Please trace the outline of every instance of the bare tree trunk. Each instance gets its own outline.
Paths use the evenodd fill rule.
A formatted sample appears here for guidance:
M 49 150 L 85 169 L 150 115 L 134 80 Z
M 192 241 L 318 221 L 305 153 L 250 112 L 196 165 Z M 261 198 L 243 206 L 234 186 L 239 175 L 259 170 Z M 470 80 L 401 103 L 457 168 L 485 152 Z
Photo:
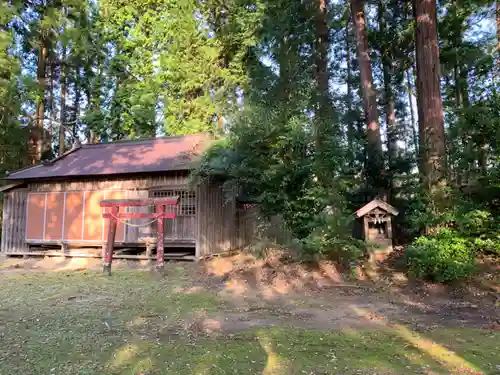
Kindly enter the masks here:
M 455 94 L 456 108 L 459 118 L 467 119 L 468 114 L 467 109 L 470 106 L 468 90 L 467 74 L 462 71 L 456 62 L 453 70 L 455 85 Z M 459 180 L 461 184 L 467 184 L 470 178 L 470 174 L 474 160 L 471 158 L 472 154 L 472 145 L 470 139 L 470 134 L 475 130 L 461 126 L 460 130 L 461 132 L 461 139 L 463 148 L 462 163 L 458 172 L 460 176 Z
M 498 56 L 497 63 L 499 71 L 500 71 L 500 0 L 497 0 L 496 3 L 496 16 L 497 36 L 497 52 Z
M 363 0 L 351 0 L 351 13 L 353 21 L 356 38 L 357 54 L 360 72 L 361 83 L 361 87 L 367 124 L 366 171 L 368 179 L 368 186 L 377 190 L 379 195 L 384 187 L 384 171 L 378 113 L 377 106 L 376 93 L 373 86 L 371 60 L 368 49 L 368 41 L 366 31 L 366 25 Z
M 276 99 L 286 102 L 289 100 L 291 91 L 293 90 L 291 83 L 292 77 L 291 66 L 290 45 L 288 36 L 285 35 L 280 37 L 279 44 L 276 54 L 277 54 L 276 58 L 279 66 L 279 80 L 277 85 L 278 89 Z
M 59 155 L 64 154 L 65 150 L 65 137 L 66 115 L 66 110 L 67 88 L 67 78 L 66 55 L 66 48 L 67 47 L 63 46 L 61 61 L 61 92 L 60 111 L 59 138 Z
M 94 112 L 93 113 L 95 117 L 95 113 L 100 112 L 100 85 L 97 83 L 100 78 L 100 71 L 98 71 L 97 78 L 93 78 L 97 81 L 88 83 L 85 87 L 85 93 L 87 100 L 87 105 L 90 112 Z M 86 135 L 88 143 L 93 144 L 98 143 L 98 138 L 96 130 L 92 125 L 87 126 Z M 91 73 L 90 69 L 86 68 L 84 72 L 85 77 L 90 77 Z M 88 78 L 85 79 L 88 80 Z
M 392 85 L 393 85 L 392 78 L 394 75 L 394 71 L 392 58 L 392 54 L 385 41 L 387 26 L 384 18 L 385 8 L 383 4 L 383 0 L 379 0 L 378 14 L 380 31 L 383 39 L 381 46 L 382 62 L 384 86 L 384 96 L 387 130 L 387 137 L 388 159 L 390 168 L 392 168 L 397 157 L 397 128 L 395 110 L 395 100 Z
M 464 108 L 464 104 L 463 93 L 462 84 L 460 75 L 458 71 L 459 69 L 457 65 L 455 65 L 454 68 L 455 91 L 455 96 L 457 109 L 462 109 Z
M 81 93 L 80 80 L 80 69 L 78 66 L 76 69 L 74 89 L 75 93 L 74 108 L 74 115 L 72 120 L 73 122 L 73 127 L 72 132 L 73 136 L 73 140 L 77 140 L 75 139 L 78 138 L 78 122 L 80 110 Z
M 349 148 L 351 151 L 354 144 L 354 130 L 352 114 L 353 112 L 353 105 L 352 72 L 351 55 L 350 30 L 349 26 L 351 21 L 348 19 L 346 23 L 345 33 L 346 33 L 345 41 L 346 45 L 347 78 L 347 111 L 348 115 L 347 122 L 347 139 Z
M 315 53 L 315 74 L 317 102 L 318 107 L 317 114 L 317 118 L 315 130 L 315 137 L 318 149 L 321 152 L 326 129 L 325 124 L 332 120 L 332 110 L 329 91 L 328 53 L 330 40 L 329 36 L 328 17 L 328 5 L 327 0 L 317 0 L 317 10 L 315 16 L 315 41 L 314 45 Z
M 468 81 L 468 71 L 464 69 L 466 67 L 461 67 L 463 68 L 459 69 L 459 73 L 461 84 L 461 92 L 463 107 L 465 108 L 469 108 L 470 106 L 469 88 Z
M 223 127 L 224 129 L 223 123 L 223 119 L 222 110 L 219 109 L 217 112 L 217 129 L 221 134 L 223 131 Z
M 50 115 L 49 120 L 49 137 L 52 139 L 54 132 L 54 126 L 53 122 L 55 109 L 54 86 L 54 59 L 50 57 L 49 61 L 50 71 L 49 75 L 50 79 L 49 88 L 49 111 Z
M 329 64 L 328 53 L 330 45 L 328 18 L 328 0 L 312 0 L 315 38 L 313 45 L 315 63 L 314 70 L 314 75 L 315 87 L 313 101 L 313 105 L 315 109 L 315 113 L 313 125 L 315 145 L 315 173 L 320 184 L 326 187 L 331 185 L 331 180 L 330 165 L 324 153 L 328 152 L 326 144 L 327 140 L 337 139 L 342 134 L 335 134 L 339 128 L 332 128 L 334 114 L 329 89 L 329 73 L 328 68 Z
M 418 155 L 419 153 L 419 149 L 418 144 L 419 144 L 417 131 L 416 128 L 416 123 L 413 102 L 412 98 L 413 94 L 413 87 L 412 83 L 413 77 L 413 72 L 410 73 L 410 69 L 409 71 L 408 69 L 406 73 L 407 77 L 408 102 L 409 103 L 411 123 L 413 140 L 415 150 L 415 154 Z
M 37 70 L 37 77 L 38 83 L 41 89 L 41 94 L 37 102 L 36 121 L 36 128 L 34 133 L 35 149 L 35 154 L 33 163 L 37 163 L 41 160 L 45 142 L 44 135 L 45 100 L 45 96 L 47 84 L 46 69 L 46 65 L 48 49 L 48 41 L 43 36 L 39 39 L 41 44 L 38 55 Z
M 416 22 L 416 51 L 417 73 L 417 98 L 419 119 L 420 159 L 420 169 L 425 187 L 432 191 L 441 185 L 446 183 L 446 156 L 443 107 L 440 86 L 440 71 L 439 50 L 437 32 L 436 0 L 414 0 L 414 10 Z

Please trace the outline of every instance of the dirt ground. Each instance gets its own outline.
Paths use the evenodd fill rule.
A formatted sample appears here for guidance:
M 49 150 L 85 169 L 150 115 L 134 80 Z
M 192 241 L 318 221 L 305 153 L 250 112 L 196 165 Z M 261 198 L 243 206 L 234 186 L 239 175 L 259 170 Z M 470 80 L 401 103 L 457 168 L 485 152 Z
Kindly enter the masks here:
M 215 258 L 201 263 L 168 263 L 164 277 L 168 278 L 169 269 L 180 265 L 188 270 L 190 276 L 188 286 L 178 287 L 177 292 L 190 293 L 208 292 L 217 294 L 227 307 L 210 313 L 195 314 L 181 323 L 190 330 L 230 334 L 256 327 L 267 326 L 329 330 L 357 329 L 404 324 L 419 332 L 441 327 L 466 327 L 483 328 L 496 331 L 500 330 L 500 265 L 490 262 L 477 279 L 461 285 L 439 285 L 409 281 L 403 274 L 394 271 L 380 272 L 358 269 L 355 274 L 347 276 L 337 271 L 334 265 L 325 262 L 314 268 L 298 264 L 284 264 L 276 258 L 257 259 L 250 255 L 242 254 L 236 256 Z M 100 259 L 62 258 L 5 258 L 0 261 L 0 274 L 19 274 L 37 272 L 98 270 L 102 267 Z M 114 261 L 113 269 L 134 269 L 146 271 L 151 270 L 151 263 L 131 261 Z
M 497 261 L 483 260 L 477 277 L 456 285 L 440 285 L 408 280 L 405 275 L 392 269 L 361 267 L 348 274 L 339 272 L 333 264 L 324 261 L 314 267 L 288 261 L 281 253 L 269 253 L 264 260 L 247 254 L 215 258 L 198 263 L 182 262 L 167 262 L 163 275 L 151 270 L 154 264 L 131 261 L 115 261 L 112 276 L 102 275 L 100 259 L 66 258 L 0 258 L 0 374 L 42 374 L 175 375 L 212 375 L 245 374 L 249 375 L 350 374 L 390 375 L 401 374 L 500 374 L 500 363 L 498 359 L 500 334 L 499 293 L 500 268 Z

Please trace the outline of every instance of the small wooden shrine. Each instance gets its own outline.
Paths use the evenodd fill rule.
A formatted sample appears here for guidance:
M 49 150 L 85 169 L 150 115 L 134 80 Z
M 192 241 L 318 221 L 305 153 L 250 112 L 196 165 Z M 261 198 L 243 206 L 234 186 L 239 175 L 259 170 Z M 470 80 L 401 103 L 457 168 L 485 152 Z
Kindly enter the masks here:
M 394 207 L 382 200 L 378 199 L 375 199 L 370 202 L 355 212 L 355 216 L 361 221 L 362 226 L 362 235 L 365 241 L 372 245 L 369 250 L 370 259 L 378 260 L 382 259 L 393 250 L 393 242 L 392 219 L 393 216 L 397 216 L 399 212 Z

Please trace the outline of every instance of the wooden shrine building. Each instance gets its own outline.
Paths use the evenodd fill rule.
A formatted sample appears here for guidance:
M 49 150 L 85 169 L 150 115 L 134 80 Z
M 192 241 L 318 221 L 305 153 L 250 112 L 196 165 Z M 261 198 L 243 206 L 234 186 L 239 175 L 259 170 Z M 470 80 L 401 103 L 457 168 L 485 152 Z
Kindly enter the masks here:
M 393 240 L 392 217 L 399 214 L 397 210 L 390 204 L 380 199 L 374 199 L 355 212 L 356 218 L 362 222 L 362 237 L 369 245 L 368 252 L 371 260 L 383 260 L 387 255 L 393 251 Z
M 82 254 L 93 249 L 96 255 L 103 244 L 108 223 L 102 217 L 107 209 L 100 206 L 101 201 L 113 199 L 135 199 L 179 197 L 178 204 L 174 207 L 175 219 L 165 221 L 164 238 L 165 254 L 168 258 L 169 249 L 179 249 L 190 258 L 198 258 L 244 246 L 239 235 L 239 225 L 235 199 L 228 201 L 224 196 L 221 185 L 215 182 L 205 182 L 190 190 L 188 184 L 189 174 L 210 142 L 210 135 L 204 134 L 157 138 L 150 140 L 126 141 L 101 144 L 78 145 L 61 156 L 47 162 L 9 174 L 5 185 L 0 188 L 4 195 L 2 233 L 0 251 L 8 255 L 27 255 L 56 249 L 63 255 Z M 147 219 L 138 218 L 119 222 L 116 231 L 115 248 L 136 249 L 144 248 L 155 232 Z M 129 207 L 127 212 L 150 212 L 151 207 Z

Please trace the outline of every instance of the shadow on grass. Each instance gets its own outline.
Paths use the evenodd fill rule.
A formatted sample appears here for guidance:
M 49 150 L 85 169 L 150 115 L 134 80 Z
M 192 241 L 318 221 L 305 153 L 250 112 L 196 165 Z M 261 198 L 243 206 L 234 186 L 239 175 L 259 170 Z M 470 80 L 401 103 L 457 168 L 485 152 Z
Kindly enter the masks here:
M 497 360 L 494 355 L 500 351 L 500 345 L 494 341 L 500 337 L 500 334 L 485 329 L 459 328 L 452 329 L 446 328 L 429 330 L 424 334 L 419 333 L 402 324 L 388 322 L 385 317 L 380 317 L 380 321 L 385 323 L 384 331 L 398 339 L 406 342 L 402 347 L 410 347 L 422 353 L 428 359 L 423 362 L 430 368 L 437 370 L 446 370 L 445 373 L 464 374 L 475 374 L 492 373 L 498 368 L 494 364 Z M 372 314 L 360 308 L 353 308 L 360 318 L 372 320 Z
M 439 328 L 424 333 L 415 331 L 408 326 L 390 322 L 388 316 L 381 316 L 377 326 L 371 325 L 367 329 L 321 330 L 271 327 L 264 324 L 239 332 L 228 330 L 224 315 L 218 320 L 213 318 L 201 320 L 201 324 L 186 324 L 186 317 L 227 311 L 223 301 L 205 289 L 193 289 L 189 274 L 181 267 L 173 267 L 166 278 L 159 279 L 148 273 L 119 271 L 109 278 L 94 272 L 36 274 L 1 278 L 0 294 L 0 374 L 7 374 L 150 374 L 202 374 L 213 375 L 236 374 L 376 374 L 495 373 L 500 334 L 486 330 L 466 328 L 449 329 Z M 360 319 L 367 319 L 368 312 L 358 308 L 354 311 Z M 191 290 L 185 294 L 178 290 Z
M 273 327 L 264 327 L 228 337 L 219 337 L 215 339 L 202 338 L 195 343 L 181 340 L 156 345 L 151 343 L 145 346 L 132 357 L 128 356 L 132 350 L 129 346 L 118 350 L 107 368 L 108 374 L 218 374 L 259 374 L 268 375 L 311 374 L 494 374 L 493 369 L 474 364 L 477 359 L 466 360 L 460 355 L 428 338 L 407 331 L 405 327 L 375 331 L 320 332 L 305 330 L 292 330 Z M 494 353 L 490 353 L 487 359 L 494 360 Z M 127 359 L 117 363 L 117 358 Z M 442 339 L 451 339 L 445 335 Z

